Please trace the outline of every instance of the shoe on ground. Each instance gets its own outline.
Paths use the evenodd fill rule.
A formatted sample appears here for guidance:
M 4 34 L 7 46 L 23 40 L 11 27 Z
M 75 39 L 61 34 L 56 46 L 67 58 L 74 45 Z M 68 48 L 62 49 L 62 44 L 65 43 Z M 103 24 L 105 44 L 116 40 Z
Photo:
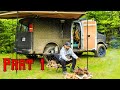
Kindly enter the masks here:
M 67 73 L 67 71 L 63 71 L 63 74 L 66 75 Z

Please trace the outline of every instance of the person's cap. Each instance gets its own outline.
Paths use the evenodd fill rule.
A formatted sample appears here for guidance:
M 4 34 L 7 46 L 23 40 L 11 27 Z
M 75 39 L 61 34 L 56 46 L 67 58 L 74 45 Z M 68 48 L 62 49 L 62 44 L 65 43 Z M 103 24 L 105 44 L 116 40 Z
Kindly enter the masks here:
M 63 44 L 70 47 L 71 45 L 71 43 L 69 42 L 65 42 L 67 43 Z

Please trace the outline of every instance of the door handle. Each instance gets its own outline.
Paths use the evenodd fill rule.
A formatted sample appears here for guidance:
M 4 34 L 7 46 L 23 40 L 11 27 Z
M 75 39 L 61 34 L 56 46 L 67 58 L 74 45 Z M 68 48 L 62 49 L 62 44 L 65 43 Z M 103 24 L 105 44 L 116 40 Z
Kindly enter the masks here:
M 90 37 L 90 35 L 87 36 Z

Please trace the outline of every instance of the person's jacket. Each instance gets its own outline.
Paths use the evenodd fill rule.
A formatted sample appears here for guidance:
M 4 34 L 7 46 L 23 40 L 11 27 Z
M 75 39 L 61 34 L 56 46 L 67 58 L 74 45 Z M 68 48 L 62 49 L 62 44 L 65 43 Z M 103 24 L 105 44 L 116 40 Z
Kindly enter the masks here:
M 69 59 L 65 56 L 71 56 L 76 59 L 79 57 L 73 52 L 73 51 L 70 47 L 69 50 L 66 50 L 64 47 L 64 45 L 60 51 L 60 59 L 59 57 L 60 60 L 63 59 L 66 61 Z

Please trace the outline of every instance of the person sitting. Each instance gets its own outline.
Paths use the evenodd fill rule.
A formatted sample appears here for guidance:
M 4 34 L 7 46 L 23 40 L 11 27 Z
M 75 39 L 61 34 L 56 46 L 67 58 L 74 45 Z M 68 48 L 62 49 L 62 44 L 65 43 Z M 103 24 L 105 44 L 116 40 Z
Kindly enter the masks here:
M 78 57 L 73 51 L 70 47 L 71 47 L 71 43 L 70 42 L 66 42 L 63 46 L 60 51 L 60 54 L 54 54 L 54 58 L 56 59 L 61 63 L 62 67 L 63 74 L 66 74 L 67 72 L 66 64 L 69 62 L 72 62 L 72 66 L 70 70 L 71 72 L 75 72 L 74 71 L 76 65 L 76 61 L 78 58 Z

